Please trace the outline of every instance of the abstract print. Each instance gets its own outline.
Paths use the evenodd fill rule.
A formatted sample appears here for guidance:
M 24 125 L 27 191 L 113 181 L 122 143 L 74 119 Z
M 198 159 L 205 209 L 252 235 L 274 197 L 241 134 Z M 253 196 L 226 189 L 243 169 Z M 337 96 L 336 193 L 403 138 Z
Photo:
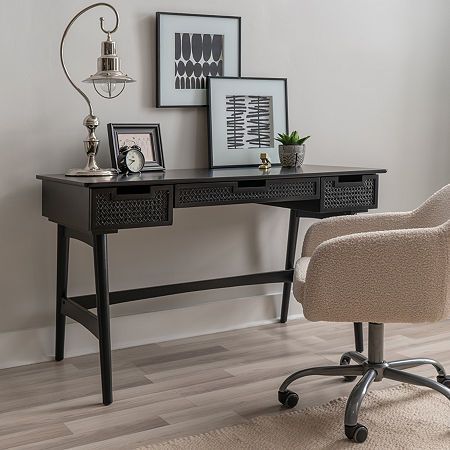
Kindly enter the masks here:
M 223 76 L 223 35 L 215 34 L 181 33 L 175 33 L 175 89 L 206 89 L 206 76 Z
M 273 147 L 274 143 L 273 134 L 273 123 L 272 100 L 272 96 L 258 96 L 233 95 L 226 96 L 227 126 L 227 149 L 245 149 L 269 147 Z

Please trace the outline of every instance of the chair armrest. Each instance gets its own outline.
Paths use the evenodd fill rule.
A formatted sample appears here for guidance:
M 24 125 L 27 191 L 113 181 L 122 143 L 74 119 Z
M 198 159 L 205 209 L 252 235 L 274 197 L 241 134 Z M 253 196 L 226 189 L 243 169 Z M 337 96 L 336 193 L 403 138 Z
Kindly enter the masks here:
M 405 230 L 396 230 L 355 234 L 329 240 L 320 245 L 313 254 L 307 271 L 303 304 L 305 317 L 310 320 L 389 323 L 394 322 L 422 322 L 439 320 L 449 315 L 448 280 L 449 274 L 447 233 L 442 227 Z
M 401 212 L 399 213 L 380 213 L 364 215 L 357 215 L 333 217 L 325 219 L 315 223 L 309 227 L 304 239 L 302 251 L 302 256 L 310 257 L 318 246 L 325 241 L 336 237 L 359 233 L 410 228 L 413 215 L 411 212 Z

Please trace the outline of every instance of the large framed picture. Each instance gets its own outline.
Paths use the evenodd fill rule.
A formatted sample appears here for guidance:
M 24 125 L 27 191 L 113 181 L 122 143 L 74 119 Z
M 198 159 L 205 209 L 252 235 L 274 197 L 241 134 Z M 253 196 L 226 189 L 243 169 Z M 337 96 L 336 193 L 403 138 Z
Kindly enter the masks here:
M 139 145 L 145 158 L 145 164 L 142 171 L 161 171 L 165 170 L 161 137 L 160 128 L 159 124 L 115 124 L 109 123 L 107 127 L 109 140 L 112 166 L 117 169 L 118 168 L 117 159 L 119 153 L 119 149 L 125 146 Z
M 241 74 L 241 17 L 176 13 L 156 12 L 157 74 L 157 107 L 207 106 L 206 83 L 207 77 L 233 76 L 238 78 Z
M 288 115 L 287 80 L 283 78 L 237 78 L 231 77 L 213 78 L 209 77 L 208 82 L 208 100 L 209 106 L 208 115 L 209 161 L 210 168 L 215 168 L 239 166 L 255 166 L 260 164 L 259 154 L 263 152 L 267 153 L 273 165 L 279 163 L 278 146 L 275 139 L 278 133 L 286 133 L 288 129 Z

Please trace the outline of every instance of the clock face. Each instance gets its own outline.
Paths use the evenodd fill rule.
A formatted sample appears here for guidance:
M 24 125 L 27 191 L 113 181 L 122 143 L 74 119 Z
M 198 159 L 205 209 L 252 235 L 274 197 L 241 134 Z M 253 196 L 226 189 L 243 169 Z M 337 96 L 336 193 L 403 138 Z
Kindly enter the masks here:
M 134 149 L 132 149 L 127 152 L 125 162 L 127 167 L 130 172 L 132 172 L 136 173 L 141 171 L 145 163 L 145 161 L 144 156 L 141 151 Z

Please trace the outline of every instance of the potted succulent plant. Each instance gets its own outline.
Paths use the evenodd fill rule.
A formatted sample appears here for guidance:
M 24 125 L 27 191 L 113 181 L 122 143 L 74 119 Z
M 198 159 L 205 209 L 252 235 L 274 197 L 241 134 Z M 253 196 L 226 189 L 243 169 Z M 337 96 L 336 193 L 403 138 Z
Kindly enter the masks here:
M 303 164 L 305 153 L 305 141 L 311 136 L 301 137 L 296 130 L 291 133 L 279 133 L 277 138 L 274 138 L 280 142 L 279 149 L 279 154 L 280 162 L 282 167 L 299 167 Z

